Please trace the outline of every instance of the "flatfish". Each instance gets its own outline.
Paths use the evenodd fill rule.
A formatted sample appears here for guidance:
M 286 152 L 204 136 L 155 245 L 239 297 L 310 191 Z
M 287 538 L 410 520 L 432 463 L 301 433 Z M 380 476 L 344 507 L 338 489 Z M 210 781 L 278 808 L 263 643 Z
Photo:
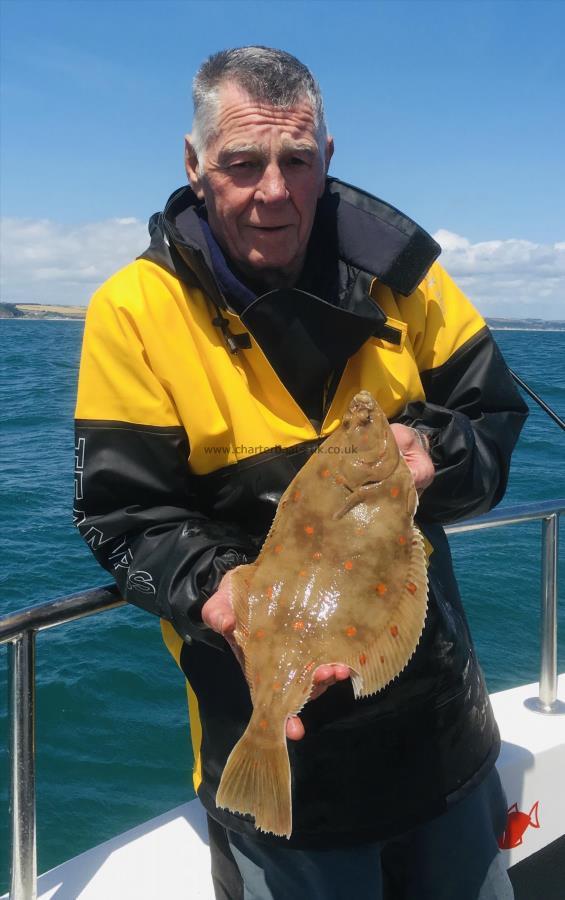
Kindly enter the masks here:
M 414 653 L 422 632 L 427 608 L 427 575 L 423 537 L 412 521 L 418 501 L 413 479 L 382 410 L 368 391 L 356 393 L 339 427 L 320 445 L 284 492 L 262 550 L 254 564 L 239 566 L 231 572 L 230 589 L 237 625 L 234 635 L 241 651 L 254 709 L 248 727 L 232 751 L 223 772 L 216 799 L 217 806 L 254 816 L 256 829 L 287 837 L 292 833 L 291 776 L 285 731 L 287 718 L 300 712 L 312 692 L 314 671 L 323 663 L 348 665 L 356 699 L 379 692 L 404 669 Z

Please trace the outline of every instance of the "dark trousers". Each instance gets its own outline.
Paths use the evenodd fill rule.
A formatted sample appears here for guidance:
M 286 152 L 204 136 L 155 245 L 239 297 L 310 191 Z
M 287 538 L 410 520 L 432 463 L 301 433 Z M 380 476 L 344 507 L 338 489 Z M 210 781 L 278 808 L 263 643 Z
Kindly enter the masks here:
M 479 787 L 443 815 L 392 840 L 341 850 L 321 850 L 301 851 L 282 846 L 273 847 L 224 828 L 209 818 L 212 875 L 217 900 L 513 900 L 513 892 L 496 839 L 503 831 L 506 819 L 506 801 L 497 772 L 493 770 Z

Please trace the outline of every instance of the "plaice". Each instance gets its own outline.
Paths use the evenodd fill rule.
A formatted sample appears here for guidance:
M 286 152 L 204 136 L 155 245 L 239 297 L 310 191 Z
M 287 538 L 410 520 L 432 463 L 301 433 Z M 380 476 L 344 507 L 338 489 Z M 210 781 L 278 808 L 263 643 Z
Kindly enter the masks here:
M 400 452 L 384 414 L 370 393 L 363 391 L 355 395 L 339 427 L 327 438 L 295 477 L 283 495 L 268 536 L 255 563 L 233 569 L 229 584 L 237 623 L 235 636 L 243 655 L 254 710 L 249 725 L 227 760 L 216 798 L 217 806 L 254 816 L 257 829 L 289 837 L 292 831 L 291 777 L 285 732 L 287 718 L 299 712 L 312 692 L 314 671 L 324 663 L 349 665 L 356 698 L 368 696 L 381 690 L 405 668 L 416 648 L 423 629 L 427 605 L 426 561 L 422 535 L 412 522 L 418 501 L 412 476 Z

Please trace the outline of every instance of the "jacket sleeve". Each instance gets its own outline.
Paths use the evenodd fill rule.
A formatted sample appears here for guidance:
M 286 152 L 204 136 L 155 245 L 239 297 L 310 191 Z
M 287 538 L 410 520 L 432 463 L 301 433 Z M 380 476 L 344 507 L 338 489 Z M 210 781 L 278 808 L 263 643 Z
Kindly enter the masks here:
M 512 452 L 528 413 L 528 408 L 521 398 L 500 352 L 485 322 L 443 269 L 436 263 L 416 293 L 416 320 L 411 337 L 426 401 L 408 404 L 397 421 L 417 427 L 429 436 L 436 473 L 434 482 L 421 496 L 419 516 L 432 521 L 446 523 L 488 511 L 502 499 L 506 488 Z M 405 298 L 407 315 L 409 298 Z
M 253 560 L 259 551 L 253 539 L 236 523 L 212 520 L 200 509 L 193 491 L 188 463 L 189 443 L 167 391 L 152 371 L 133 321 L 104 297 L 95 295 L 89 308 L 82 351 L 76 419 L 74 519 L 80 533 L 101 565 L 114 576 L 124 599 L 172 622 L 184 640 L 199 639 L 225 650 L 225 641 L 202 624 L 200 613 L 202 604 L 215 590 L 223 574 L 235 566 Z

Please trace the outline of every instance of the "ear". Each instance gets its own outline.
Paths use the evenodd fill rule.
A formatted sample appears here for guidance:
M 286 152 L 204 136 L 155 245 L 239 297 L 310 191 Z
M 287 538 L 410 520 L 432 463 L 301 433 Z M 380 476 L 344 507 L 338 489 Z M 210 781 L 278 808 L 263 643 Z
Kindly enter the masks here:
M 185 168 L 188 179 L 193 190 L 196 195 L 200 200 L 204 200 L 204 194 L 202 184 L 201 168 L 190 135 L 185 135 Z
M 326 185 L 325 184 L 325 180 L 328 173 L 330 162 L 334 152 L 334 142 L 332 137 L 328 135 L 326 142 L 325 154 L 324 167 L 324 176 L 323 181 L 320 192 L 319 197 L 323 195 Z
M 334 142 L 333 137 L 329 136 L 328 135 L 326 143 L 325 166 L 325 174 L 327 175 L 331 159 L 334 153 Z

